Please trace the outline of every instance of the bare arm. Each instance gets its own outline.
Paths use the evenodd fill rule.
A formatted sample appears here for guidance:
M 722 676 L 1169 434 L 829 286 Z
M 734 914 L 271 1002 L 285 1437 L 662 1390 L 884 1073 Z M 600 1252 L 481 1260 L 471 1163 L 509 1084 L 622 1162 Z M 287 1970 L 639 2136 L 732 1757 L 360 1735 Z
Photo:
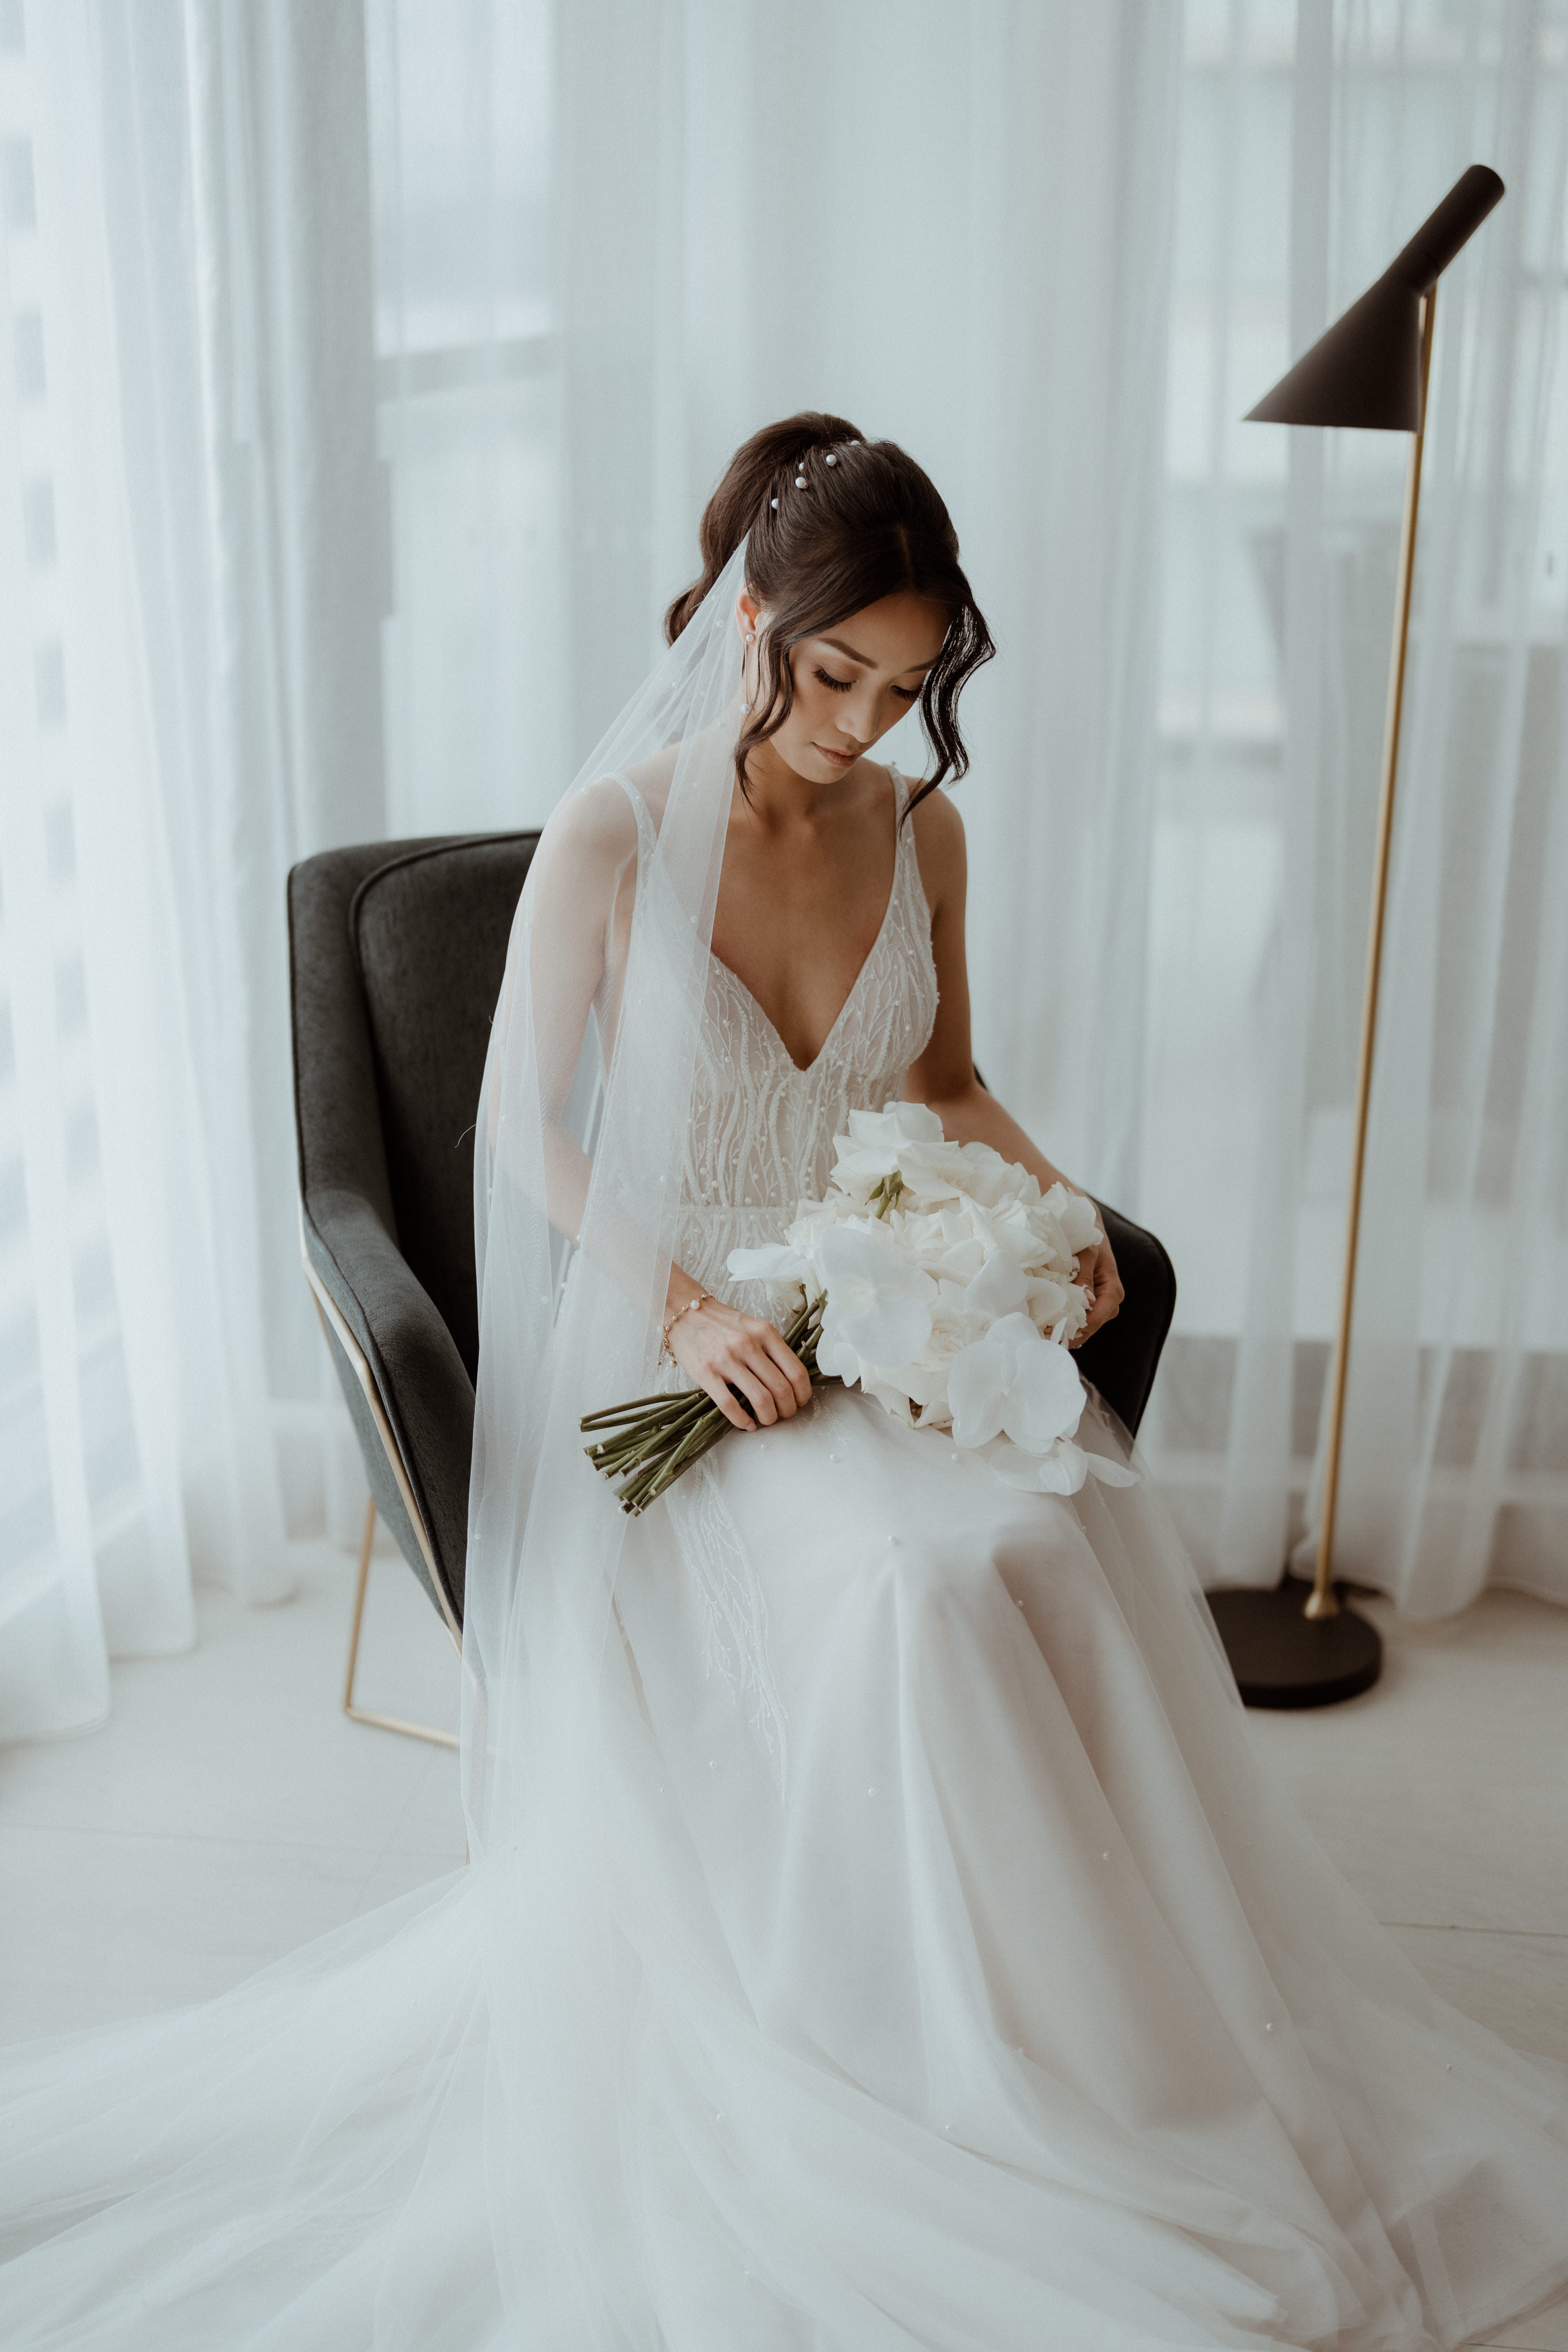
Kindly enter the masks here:
M 931 1042 L 906 1078 L 906 1098 L 923 1103 L 940 1116 L 945 1136 L 959 1142 L 983 1141 L 1031 1171 L 1045 1188 L 1059 1181 L 1079 1192 L 1084 1190 L 1047 1160 L 1009 1112 L 976 1078 L 973 1060 L 965 941 L 966 852 L 962 819 L 948 796 L 939 791 L 923 802 L 913 816 L 922 883 L 931 916 L 931 939 L 939 988 L 939 1007 Z M 1079 1276 L 1091 1291 L 1091 1311 L 1077 1346 L 1118 1313 L 1123 1292 L 1109 1240 L 1079 1256 Z
M 637 830 L 624 792 L 612 782 L 584 793 L 553 821 L 540 846 L 531 877 L 531 909 L 527 938 L 526 1013 L 520 1000 L 524 977 L 510 956 L 495 1019 L 497 1035 L 504 1040 L 514 1018 L 531 1018 L 542 1124 L 543 1205 L 550 1223 L 568 1239 L 579 1241 L 591 1178 L 591 1161 L 566 1126 L 564 1115 L 595 1001 L 609 1019 L 613 949 L 622 901 L 635 882 Z M 491 1151 L 500 1152 L 500 1089 L 495 1090 L 488 1107 Z
M 624 792 L 613 782 L 583 794 L 543 852 L 551 863 L 538 876 L 530 937 L 530 971 L 543 1124 L 544 1204 L 551 1223 L 573 1242 L 580 1239 L 592 1174 L 592 1163 L 565 1124 L 564 1112 L 595 1004 L 607 1030 L 614 1029 L 629 934 L 637 870 L 637 826 Z M 809 1375 L 773 1325 L 707 1298 L 699 1308 L 681 1314 L 670 1332 L 670 1353 L 694 1381 L 709 1392 L 735 1426 L 746 1431 L 792 1416 L 811 1396 Z M 595 1258 L 629 1291 L 635 1286 L 628 1273 L 617 1276 L 617 1259 L 626 1270 L 645 1260 L 647 1235 L 622 1234 L 601 1219 L 595 1234 Z M 669 1271 L 665 1321 L 701 1296 L 700 1285 L 678 1265 Z M 510 969 L 497 1023 L 513 1018 L 517 975 Z

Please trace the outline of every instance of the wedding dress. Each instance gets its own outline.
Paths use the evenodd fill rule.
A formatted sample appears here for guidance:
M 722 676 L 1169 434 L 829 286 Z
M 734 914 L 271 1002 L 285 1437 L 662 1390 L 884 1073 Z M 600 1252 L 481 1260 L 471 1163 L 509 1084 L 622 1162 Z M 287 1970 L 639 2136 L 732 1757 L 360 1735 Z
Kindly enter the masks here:
M 479 1234 L 492 1364 L 531 1299 L 553 1338 L 528 1423 L 511 1421 L 525 1368 L 482 1388 L 464 1734 L 473 1865 L 188 2015 L 12 2054 L 0 2070 L 0 2210 L 29 2249 L 0 2271 L 4 2346 L 570 2352 L 590 2346 L 687 2352 L 1134 2352 L 1171 2346 L 1426 2352 L 1482 2333 L 1568 2280 L 1568 2074 L 1519 2056 L 1434 1998 L 1262 1776 L 1196 1581 L 1153 1486 L 1112 1416 L 1091 1395 L 1079 1441 L 1140 1471 L 1135 1486 L 1030 1495 L 844 1388 L 765 1433 L 727 1439 L 630 1529 L 582 1457 L 574 1415 L 650 1372 L 661 1268 L 673 1257 L 706 1285 L 766 1312 L 726 1275 L 730 1250 L 780 1238 L 799 1198 L 822 1192 L 848 1111 L 896 1098 L 937 1006 L 929 920 L 908 824 L 881 930 L 817 1059 L 799 1069 L 757 1003 L 708 949 L 727 770 L 703 764 L 700 823 L 679 849 L 683 780 L 602 756 L 583 823 L 626 833 L 617 890 L 636 873 L 618 1004 L 604 1008 L 600 1093 L 574 1115 L 594 1142 L 591 1202 L 574 1254 L 544 1235 L 541 1167 L 507 1160 L 509 1124 L 566 1089 L 544 1046 L 548 892 L 582 866 L 569 829 L 521 925 L 496 1032 Z

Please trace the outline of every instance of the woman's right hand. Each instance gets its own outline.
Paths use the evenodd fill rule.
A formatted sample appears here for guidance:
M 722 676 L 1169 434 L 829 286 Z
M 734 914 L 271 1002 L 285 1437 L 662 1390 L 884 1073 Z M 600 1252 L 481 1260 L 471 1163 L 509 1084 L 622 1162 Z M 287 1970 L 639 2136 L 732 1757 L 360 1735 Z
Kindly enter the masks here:
M 750 1431 L 792 1418 L 812 1395 L 811 1380 L 803 1363 L 774 1327 L 759 1318 L 743 1315 L 723 1302 L 710 1297 L 679 1317 L 668 1332 L 670 1354 L 696 1385 L 706 1391 L 737 1430 Z

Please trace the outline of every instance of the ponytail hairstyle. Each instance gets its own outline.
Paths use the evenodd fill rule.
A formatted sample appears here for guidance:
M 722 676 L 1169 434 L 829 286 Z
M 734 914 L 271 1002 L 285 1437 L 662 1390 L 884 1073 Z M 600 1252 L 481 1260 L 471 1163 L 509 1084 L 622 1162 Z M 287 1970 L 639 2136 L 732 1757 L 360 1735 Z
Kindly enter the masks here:
M 919 697 L 922 726 L 938 768 L 910 798 L 906 814 L 946 780 L 965 774 L 969 759 L 957 723 L 957 697 L 967 680 L 995 649 L 959 562 L 959 542 L 946 508 L 924 469 L 890 441 L 869 443 L 848 420 L 807 411 L 758 431 L 736 452 L 703 514 L 700 530 L 702 575 L 670 605 L 665 620 L 666 641 L 674 644 L 747 534 L 746 585 L 766 615 L 757 644 L 762 695 L 737 742 L 734 766 L 744 794 L 748 752 L 783 726 L 794 704 L 790 650 L 889 595 L 910 591 L 945 607 L 949 622 L 941 651 Z

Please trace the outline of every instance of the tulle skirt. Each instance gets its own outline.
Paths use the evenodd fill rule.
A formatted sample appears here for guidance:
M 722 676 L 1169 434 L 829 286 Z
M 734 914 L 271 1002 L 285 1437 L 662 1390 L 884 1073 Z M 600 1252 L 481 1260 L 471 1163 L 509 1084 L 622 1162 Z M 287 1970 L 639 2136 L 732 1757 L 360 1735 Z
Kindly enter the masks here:
M 617 1731 L 606 1747 L 603 1846 L 548 1866 L 548 1839 L 510 1846 L 190 2014 L 14 2053 L 0 2064 L 0 2216 L 20 2252 L 0 2271 L 0 2343 L 23 2346 L 480 2351 L 480 2347 L 669 2347 L 669 2352 L 1029 2352 L 1176 2346 L 1422 2352 L 1486 2332 L 1568 2281 L 1568 2074 L 1512 2053 L 1436 1999 L 1332 1870 L 1259 1769 L 1192 1570 L 1151 1485 L 1032 1496 L 852 1394 L 832 1391 L 788 1428 L 724 1444 L 639 1527 L 622 1565 L 604 1662 Z M 615 1915 L 615 1969 L 562 1970 L 558 2000 L 512 1955 L 562 1920 L 589 1885 Z M 1092 1448 L 1125 1458 L 1120 1430 L 1095 1407 L 1083 1432 Z

